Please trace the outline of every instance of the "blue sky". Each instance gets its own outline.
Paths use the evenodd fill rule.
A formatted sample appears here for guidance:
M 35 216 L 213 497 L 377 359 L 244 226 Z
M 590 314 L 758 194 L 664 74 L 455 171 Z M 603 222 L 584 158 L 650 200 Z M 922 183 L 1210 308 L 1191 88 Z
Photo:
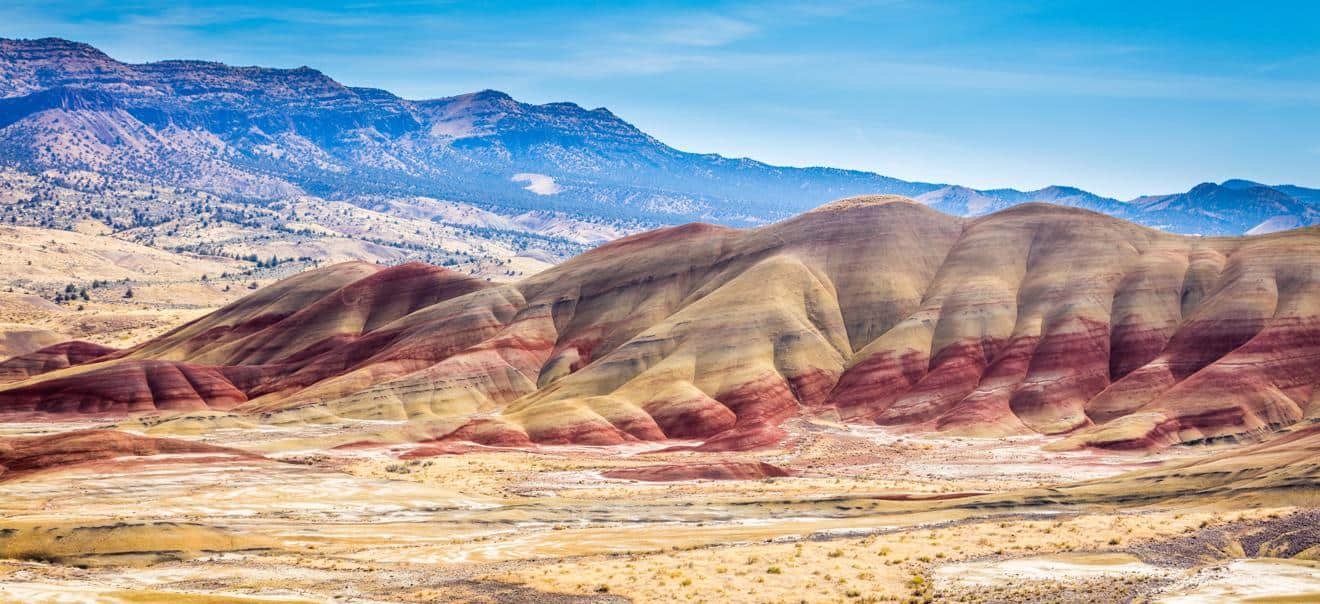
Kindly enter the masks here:
M 589 107 L 604 106 L 675 147 L 794 165 L 826 165 L 868 170 L 906 179 L 1023 189 L 1065 183 L 1115 197 L 1185 190 L 1198 182 L 1236 177 L 1320 187 L 1320 4 L 1304 2 L 1035 2 L 637 2 L 444 2 L 361 0 L 327 8 L 325 2 L 140 0 L 98 1 L 7 0 L 0 4 L 0 37 L 58 36 L 92 43 L 120 60 L 138 62 L 169 58 L 194 58 L 283 67 L 310 65 L 347 84 L 385 88 L 408 98 L 440 97 L 490 87 L 532 102 L 570 100 Z

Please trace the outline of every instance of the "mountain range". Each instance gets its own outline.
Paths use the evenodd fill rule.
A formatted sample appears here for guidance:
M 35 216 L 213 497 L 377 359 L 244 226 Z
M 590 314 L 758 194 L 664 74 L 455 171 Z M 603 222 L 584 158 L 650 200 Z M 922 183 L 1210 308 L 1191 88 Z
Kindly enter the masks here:
M 1022 203 L 1044 202 L 1090 209 L 1173 232 L 1210 235 L 1261 233 L 1320 222 L 1320 191 L 1292 185 L 1272 186 L 1241 180 L 1201 184 L 1184 193 L 1119 201 L 1061 185 L 1033 191 L 972 189 L 959 186 L 907 181 L 858 170 L 780 167 L 751 160 L 685 152 L 669 147 L 603 108 L 587 109 L 572 103 L 525 104 L 493 89 L 431 100 L 407 100 L 383 90 L 346 86 L 311 68 L 281 69 L 230 66 L 204 61 L 120 62 L 86 44 L 51 38 L 36 40 L 0 40 L 0 163 L 27 175 L 97 175 L 90 188 L 163 187 L 201 191 L 234 202 L 260 204 L 305 195 L 372 205 L 381 199 L 419 196 L 468 203 L 505 215 L 541 211 L 624 225 L 661 225 L 697 220 L 736 226 L 758 225 L 784 219 L 834 199 L 861 194 L 907 195 L 947 213 L 974 217 Z

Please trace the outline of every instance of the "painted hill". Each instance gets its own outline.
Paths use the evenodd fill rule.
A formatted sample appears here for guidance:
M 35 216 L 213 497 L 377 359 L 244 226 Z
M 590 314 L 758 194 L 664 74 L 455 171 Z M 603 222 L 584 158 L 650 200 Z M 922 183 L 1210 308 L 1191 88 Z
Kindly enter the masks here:
M 0 383 L 20 381 L 29 377 L 76 365 L 83 364 L 116 351 L 114 348 L 83 341 L 73 340 L 58 343 L 33 351 L 13 356 L 7 360 L 0 362 Z
M 1287 501 L 1297 501 L 1304 505 L 1314 500 L 1320 480 L 1320 425 L 1309 424 L 1281 434 L 1264 442 L 1158 467 L 1054 488 L 1033 490 L 1018 495 L 1020 501 L 1067 501 L 1073 503 L 1146 504 L 1178 498 L 1203 502 L 1208 499 L 1268 502 L 1275 505 Z
M 145 462 L 157 457 L 168 460 L 170 456 L 207 456 L 223 458 L 256 459 L 258 455 L 235 449 L 182 440 L 149 437 L 111 430 L 80 430 L 37 436 L 0 438 L 0 482 L 6 481 L 49 470 L 63 470 L 87 464 L 127 461 Z
M 339 418 L 414 420 L 431 439 L 525 446 L 537 443 L 613 444 L 632 441 L 695 440 L 704 450 L 747 449 L 779 441 L 781 421 L 804 414 L 962 434 L 1068 434 L 1071 447 L 1152 448 L 1207 439 L 1245 437 L 1316 416 L 1320 365 L 1320 228 L 1241 238 L 1182 237 L 1077 209 L 1029 203 L 973 220 L 949 216 L 899 197 L 846 199 L 773 226 L 747 230 L 696 224 L 653 231 L 616 241 L 517 283 L 496 285 L 419 263 L 386 268 L 360 263 L 333 266 L 292 277 L 152 341 L 109 357 L 0 387 L 0 411 L 12 416 L 131 413 L 207 409 L 231 410 L 265 422 L 335 421 Z
M 0 323 L 0 359 L 26 354 L 48 346 L 54 345 L 64 340 L 64 337 L 57 333 L 49 330 L 20 324 L 12 324 Z

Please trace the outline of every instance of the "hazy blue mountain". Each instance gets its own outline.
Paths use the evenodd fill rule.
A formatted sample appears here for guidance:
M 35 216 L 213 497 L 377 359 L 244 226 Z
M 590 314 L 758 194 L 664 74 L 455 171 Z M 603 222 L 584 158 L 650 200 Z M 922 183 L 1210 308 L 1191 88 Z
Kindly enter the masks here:
M 441 99 L 411 102 L 381 90 L 344 86 L 312 68 L 270 69 L 194 61 L 169 61 L 140 65 L 123 64 L 87 45 L 56 39 L 0 41 L 0 117 L 2 158 L 31 169 L 87 167 L 201 186 L 191 175 L 203 174 L 211 191 L 253 198 L 282 196 L 294 189 L 324 196 L 367 194 L 423 194 L 516 209 L 538 207 L 671 222 L 701 219 L 733 223 L 759 223 L 794 214 L 839 197 L 874 192 L 916 195 L 937 187 L 864 172 L 823 168 L 783 168 L 751 160 L 682 152 L 661 143 L 605 109 L 586 109 L 572 103 L 526 104 L 491 90 Z M 52 140 L 50 130 L 67 130 L 73 139 L 91 139 L 91 149 L 67 149 L 69 142 Z M 99 167 L 87 156 L 100 154 L 116 159 Z M 531 179 L 553 184 L 528 189 Z M 225 177 L 238 172 L 251 177 Z
M 1276 185 L 1271 188 L 1290 196 L 1311 206 L 1320 206 L 1320 189 L 1305 188 L 1293 185 Z
M 1203 183 L 1184 193 L 1141 197 L 1130 202 L 1139 209 L 1140 222 L 1170 231 L 1211 235 L 1225 235 L 1245 233 L 1262 233 L 1310 225 L 1320 222 L 1320 207 L 1306 202 L 1274 187 L 1243 180 L 1230 180 L 1220 184 Z
M 1130 205 L 1120 201 L 1096 195 L 1073 187 L 1053 186 L 1031 191 L 1022 191 L 1011 189 L 977 190 L 959 186 L 948 186 L 918 195 L 916 199 L 947 213 L 968 216 L 980 216 L 1023 203 L 1038 202 L 1077 207 L 1131 219 L 1133 213 Z
M 942 211 L 973 217 L 1024 202 L 1046 202 L 1081 207 L 1180 232 L 1218 234 L 1316 223 L 1317 190 L 1298 187 L 1273 187 L 1235 180 L 1175 195 L 1149 196 L 1126 203 L 1062 185 L 1033 191 L 988 190 L 906 181 L 867 172 L 826 168 L 777 167 L 753 160 L 684 152 L 665 145 L 604 108 L 588 109 L 572 103 L 527 104 L 491 90 L 432 100 L 407 100 L 382 90 L 345 86 L 312 68 L 274 69 L 189 60 L 126 65 L 85 44 L 56 39 L 0 40 L 0 164 L 32 174 L 47 170 L 92 172 L 105 178 L 207 191 L 227 198 L 260 203 L 302 194 L 349 200 L 365 196 L 421 195 L 479 204 L 498 211 L 552 210 L 601 219 L 666 224 L 699 220 L 746 226 L 773 221 L 844 196 L 884 192 L 915 197 Z
M 1219 235 L 1269 232 L 1320 223 L 1320 191 L 1287 185 L 1271 186 L 1240 179 L 1231 179 L 1219 184 L 1203 183 L 1184 193 L 1144 196 L 1127 202 L 1104 197 L 1071 187 L 1054 186 L 1032 191 L 1020 191 L 1012 189 L 976 190 L 958 186 L 947 186 L 919 195 L 917 199 L 944 212 L 969 216 L 985 215 L 1020 203 L 1041 202 L 1085 208 L 1169 231 L 1192 234 Z

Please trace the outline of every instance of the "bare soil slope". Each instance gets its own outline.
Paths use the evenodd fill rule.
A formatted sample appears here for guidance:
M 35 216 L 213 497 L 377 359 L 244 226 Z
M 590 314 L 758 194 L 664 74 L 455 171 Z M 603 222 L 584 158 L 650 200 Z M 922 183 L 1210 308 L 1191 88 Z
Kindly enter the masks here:
M 752 449 L 784 439 L 780 422 L 804 414 L 968 435 L 1072 434 L 1065 447 L 1147 448 L 1225 437 L 1249 437 L 1314 416 L 1320 363 L 1320 228 L 1243 238 L 1199 238 L 1170 235 L 1083 210 L 1029 203 L 972 221 L 944 215 L 900 197 L 848 199 L 766 228 L 739 230 L 699 224 L 663 229 L 619 240 L 514 284 L 494 285 L 419 263 L 391 268 L 343 264 L 299 275 L 108 361 L 64 369 L 0 389 L 0 411 L 26 413 L 132 412 L 213 407 L 248 413 L 272 423 L 344 418 L 424 421 L 425 438 L 523 446 L 538 443 L 610 444 L 683 438 L 705 450 Z

